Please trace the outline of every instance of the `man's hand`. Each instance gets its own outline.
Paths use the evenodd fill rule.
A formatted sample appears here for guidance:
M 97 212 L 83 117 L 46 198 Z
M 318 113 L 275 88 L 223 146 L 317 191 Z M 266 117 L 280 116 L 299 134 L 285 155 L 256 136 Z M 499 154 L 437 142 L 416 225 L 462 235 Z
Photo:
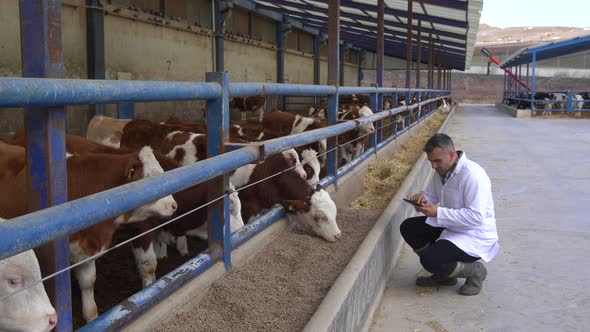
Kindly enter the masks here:
M 428 203 L 427 199 L 426 198 L 422 193 L 418 193 L 418 194 L 411 195 L 409 198 L 410 200 L 422 205 L 424 205 Z
M 421 212 L 428 217 L 437 217 L 437 211 L 438 205 L 428 204 L 426 204 L 421 207 L 416 207 L 416 211 L 417 209 L 420 213 Z

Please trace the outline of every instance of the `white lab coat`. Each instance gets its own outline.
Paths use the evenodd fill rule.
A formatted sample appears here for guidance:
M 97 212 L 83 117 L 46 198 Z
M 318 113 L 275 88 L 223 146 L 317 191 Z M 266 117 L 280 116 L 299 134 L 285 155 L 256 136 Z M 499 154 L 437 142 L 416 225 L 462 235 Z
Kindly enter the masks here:
M 463 152 L 450 178 L 443 184 L 437 173 L 433 176 L 427 188 L 422 192 L 430 204 L 440 204 L 437 210 L 437 218 L 428 217 L 426 223 L 432 226 L 446 228 L 438 239 L 445 239 L 450 241 L 466 253 L 472 256 L 481 258 L 487 263 L 495 257 L 499 250 L 497 230 L 491 186 L 491 182 L 485 171 L 481 166 L 467 158 Z

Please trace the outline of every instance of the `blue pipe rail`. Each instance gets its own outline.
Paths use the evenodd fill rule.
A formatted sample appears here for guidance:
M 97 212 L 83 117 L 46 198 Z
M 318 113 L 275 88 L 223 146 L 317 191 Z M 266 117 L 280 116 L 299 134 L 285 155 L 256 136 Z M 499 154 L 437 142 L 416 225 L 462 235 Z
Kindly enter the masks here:
M 132 102 L 148 102 L 181 100 L 212 99 L 221 96 L 221 88 L 219 84 L 213 83 L 202 83 L 159 81 L 123 81 L 68 79 L 9 78 L 0 78 L 0 107 L 54 106 L 92 104 Z
M 238 167 L 283 150 L 335 136 L 368 123 L 428 104 L 447 96 L 447 91 L 425 89 L 441 96 L 409 106 L 396 107 L 371 116 L 283 138 L 271 140 L 233 151 L 160 175 L 19 217 L 0 224 L 0 259 L 7 257 L 40 245 L 61 236 L 66 236 L 159 198 L 222 175 Z M 224 94 L 219 83 L 148 82 L 134 81 L 115 81 L 0 78 L 0 107 L 34 106 L 129 102 L 200 99 L 222 99 Z M 130 299 L 125 303 L 134 303 L 134 309 L 126 314 L 115 307 L 110 311 L 122 325 L 137 316 L 188 281 L 205 271 L 216 261 L 224 256 L 220 250 L 211 249 L 188 263 L 193 268 L 181 267 L 175 271 L 178 278 L 166 280 L 165 285 L 155 284 L 153 288 L 147 288 Z M 255 83 L 235 83 L 230 85 L 226 95 L 243 96 L 258 94 L 269 95 L 329 95 L 333 97 L 341 93 L 392 93 L 418 91 L 410 89 L 382 88 L 357 88 L 325 86 Z M 284 209 L 277 207 L 231 237 L 231 247 L 235 248 L 284 215 Z M 321 181 L 322 185 L 336 184 L 338 177 L 348 172 L 399 134 L 367 149 L 362 156 Z M 118 324 L 105 314 L 87 327 Z
M 270 140 L 257 144 L 258 148 L 247 147 L 236 150 L 152 177 L 141 180 L 39 211 L 15 218 L 0 224 L 0 260 L 49 242 L 57 237 L 66 236 L 160 198 L 224 174 L 259 159 L 261 150 L 268 156 L 294 147 L 308 144 L 344 133 L 361 125 L 376 121 L 395 114 L 427 104 L 428 100 L 409 106 L 402 106 L 370 116 L 324 128 L 305 132 L 287 137 Z
M 78 330 L 80 332 L 119 329 L 140 316 L 156 304 L 193 279 L 206 272 L 208 268 L 212 267 L 214 262 L 222 257 L 221 253 L 208 249 L 164 276 L 151 285 L 145 288 L 101 315 L 96 319 Z M 232 250 L 237 248 L 263 230 L 285 216 L 286 210 L 281 206 L 276 206 L 231 235 Z M 334 182 L 337 178 L 346 174 L 363 162 L 378 150 L 384 147 L 397 136 L 391 136 L 376 146 L 369 148 L 360 156 L 339 169 L 337 176 L 327 177 L 320 181 L 320 185 L 326 187 Z M 401 106 L 397 111 L 391 110 L 391 113 L 398 113 L 407 109 Z M 349 128 L 344 124 L 337 125 L 343 128 Z M 426 116 L 434 113 L 429 112 Z

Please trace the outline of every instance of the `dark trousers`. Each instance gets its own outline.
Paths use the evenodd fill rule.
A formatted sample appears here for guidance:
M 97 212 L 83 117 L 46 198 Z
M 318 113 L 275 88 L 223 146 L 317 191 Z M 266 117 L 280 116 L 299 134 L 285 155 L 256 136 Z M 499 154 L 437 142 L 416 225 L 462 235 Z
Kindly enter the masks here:
M 455 269 L 458 261 L 465 262 L 475 262 L 480 258 L 471 256 L 460 249 L 451 242 L 447 240 L 438 240 L 444 228 L 434 227 L 425 223 L 427 216 L 420 216 L 406 219 L 400 226 L 401 235 L 404 239 L 414 250 L 423 248 L 428 245 L 428 247 L 418 253 L 421 265 L 431 273 L 438 273 L 448 275 Z

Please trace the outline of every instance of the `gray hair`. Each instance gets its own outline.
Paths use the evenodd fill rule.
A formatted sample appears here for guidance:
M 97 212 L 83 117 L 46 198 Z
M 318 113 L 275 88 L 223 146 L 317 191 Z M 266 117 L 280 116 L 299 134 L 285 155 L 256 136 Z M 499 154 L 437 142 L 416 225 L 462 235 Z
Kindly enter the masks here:
M 454 144 L 451 138 L 447 135 L 443 133 L 436 133 L 429 139 L 424 148 L 424 152 L 429 153 L 433 151 L 437 147 L 445 151 L 454 151 L 455 149 Z

